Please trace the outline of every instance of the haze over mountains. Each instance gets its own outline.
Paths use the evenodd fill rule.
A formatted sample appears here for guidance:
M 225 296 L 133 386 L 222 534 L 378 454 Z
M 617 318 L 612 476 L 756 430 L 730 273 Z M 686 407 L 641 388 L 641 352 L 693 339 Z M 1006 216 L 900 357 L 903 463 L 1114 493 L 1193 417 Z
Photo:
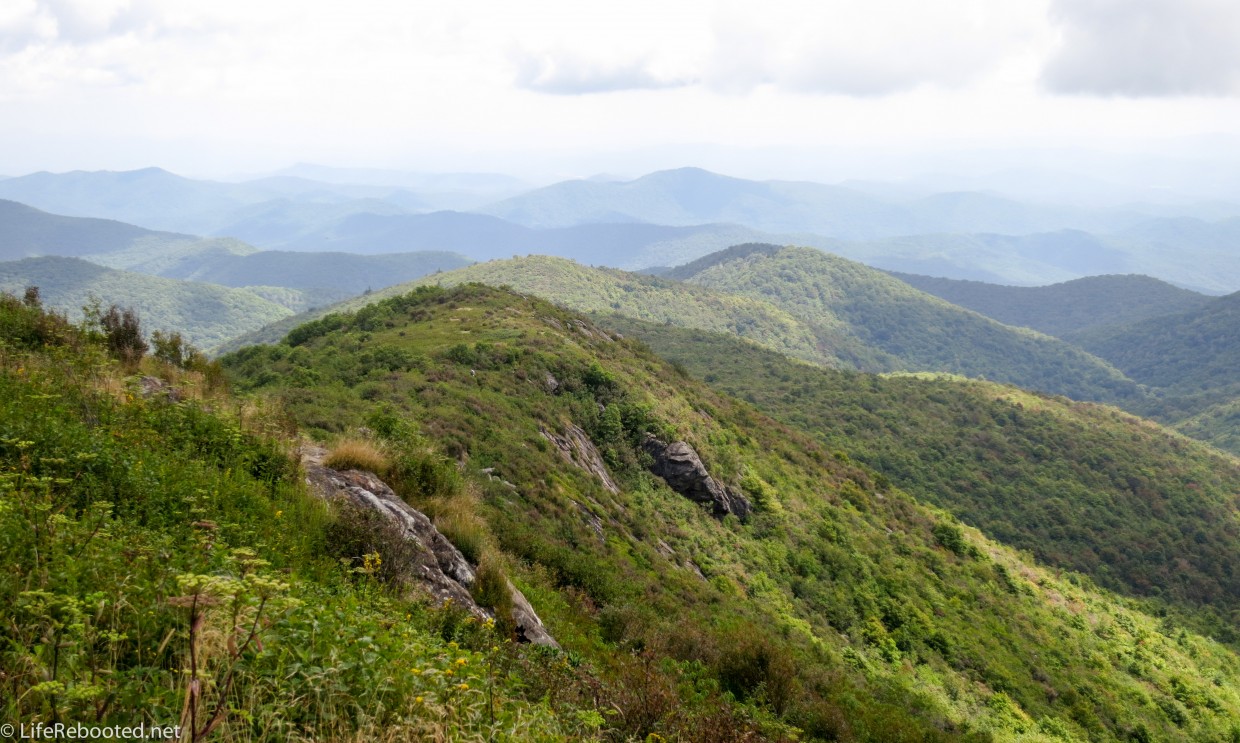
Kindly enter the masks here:
M 1214 442 L 1232 442 L 1231 380 L 1226 371 L 1229 342 L 1184 313 L 1212 306 L 1208 295 L 1240 289 L 1240 219 L 1236 205 L 1179 198 L 1123 203 L 1117 198 L 1095 204 L 1024 201 L 988 191 L 933 192 L 927 185 L 951 179 L 902 184 L 860 182 L 844 185 L 739 179 L 689 167 L 628 179 L 609 177 L 567 181 L 532 189 L 514 178 L 489 174 L 424 174 L 301 166 L 235 183 L 188 179 L 163 171 L 40 173 L 0 181 L 0 194 L 26 201 L 0 201 L 0 257 L 74 256 L 114 269 L 215 285 L 212 291 L 198 285 L 187 296 L 239 288 L 269 304 L 251 320 L 296 322 L 292 314 L 465 265 L 528 254 L 556 256 L 578 262 L 501 263 L 462 274 L 493 283 L 510 283 L 578 308 L 737 334 L 813 362 L 871 371 L 938 371 L 996 379 L 1086 399 L 1110 399 Z M 81 266 L 43 261 L 8 265 L 5 286 L 45 282 L 50 305 L 76 311 L 89 285 L 102 301 L 130 302 L 140 286 L 165 294 L 170 286 L 114 273 L 88 275 Z M 1007 325 L 981 320 L 897 287 L 906 286 L 856 264 L 818 252 L 778 252 L 771 244 L 807 245 L 895 272 L 910 284 Z M 188 337 L 211 350 L 274 335 L 254 334 L 262 323 L 226 321 L 227 332 L 191 324 Z M 695 289 L 614 273 L 584 271 L 585 265 L 638 269 L 699 285 Z M 1194 329 L 1164 353 L 1149 344 L 1181 334 L 1179 322 Z M 166 323 L 169 304 L 147 302 L 151 323 Z M 1152 363 L 1191 381 L 1171 383 Z M 52 267 L 58 265 L 74 280 L 57 283 Z M 1060 341 L 1017 331 L 1021 326 L 1059 337 Z M 1123 330 L 1139 320 L 1170 325 Z
M 847 185 L 738 179 L 691 167 L 658 172 L 630 180 L 598 179 L 571 180 L 525 191 L 517 179 L 485 174 L 410 174 L 391 171 L 332 169 L 302 164 L 273 175 L 232 183 L 189 179 L 155 168 L 125 172 L 38 173 L 0 181 L 0 196 L 56 214 L 113 219 L 156 230 L 237 239 L 265 249 L 374 253 L 431 250 L 459 252 L 474 261 L 534 251 L 632 270 L 681 264 L 734 244 L 757 241 L 815 246 L 888 270 L 1001 283 L 1039 285 L 1104 273 L 1143 273 L 1186 287 L 1217 294 L 1240 289 L 1240 269 L 1229 253 L 1240 237 L 1240 205 L 1179 199 L 1086 206 L 1071 201 L 1021 200 L 991 191 L 928 191 L 926 186 L 862 183 Z

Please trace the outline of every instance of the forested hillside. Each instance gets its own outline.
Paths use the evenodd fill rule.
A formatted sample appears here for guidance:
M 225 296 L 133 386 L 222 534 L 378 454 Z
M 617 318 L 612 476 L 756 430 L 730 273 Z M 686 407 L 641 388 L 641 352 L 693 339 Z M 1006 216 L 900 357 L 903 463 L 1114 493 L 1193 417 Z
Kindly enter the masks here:
M 83 307 L 96 300 L 103 305 L 115 304 L 136 309 L 145 322 L 146 329 L 181 332 L 188 341 L 205 350 L 211 350 L 228 340 L 332 299 L 315 293 L 279 287 L 230 288 L 214 284 L 182 281 L 110 269 L 76 258 L 45 257 L 0 263 L 0 291 L 21 294 L 27 286 L 38 286 L 45 305 L 80 319 Z
M 1138 396 L 1137 387 L 1103 362 L 1063 342 L 996 322 L 917 291 L 875 269 L 812 249 L 743 244 L 669 271 L 666 276 L 731 294 L 761 298 L 808 322 L 843 324 L 850 334 L 868 346 L 900 360 L 888 370 L 948 372 L 1014 383 L 1027 388 L 1063 393 L 1078 399 L 1122 399 Z
M 1074 586 L 923 507 L 871 470 L 685 377 L 647 352 L 541 301 L 473 285 L 450 290 L 427 288 L 349 313 L 330 315 L 294 331 L 284 344 L 243 350 L 223 360 L 241 386 L 282 399 L 294 417 L 323 436 L 346 435 L 363 423 L 382 436 L 403 420 L 441 444 L 445 453 L 488 477 L 478 508 L 491 535 L 481 540 L 539 568 L 573 600 L 538 607 L 553 634 L 569 649 L 587 648 L 585 628 L 599 621 L 601 648 L 634 643 L 704 667 L 739 698 L 756 701 L 814 736 L 892 740 L 975 733 L 1006 739 L 1025 733 L 1064 737 L 1177 736 L 1176 706 L 1157 703 L 1146 680 L 1158 667 L 1140 651 L 1121 650 L 1140 635 L 1142 645 L 1181 631 L 1176 620 L 1146 618 L 1076 579 Z M 649 439 L 687 441 L 727 496 L 728 507 L 694 505 L 653 476 Z M 729 674 L 740 636 L 766 658 L 746 683 Z M 1101 654 L 1090 668 L 1076 664 L 1096 651 Z
M 1075 333 L 1107 325 L 1128 324 L 1158 316 L 1179 313 L 1201 308 L 1212 300 L 1208 296 L 1176 287 L 1148 276 L 1132 275 L 1099 275 L 1046 286 L 1025 287 L 932 277 L 892 272 L 895 277 L 920 290 L 1010 325 L 1032 328 L 1047 334 L 1063 338 Z
M 606 326 L 648 342 L 654 350 L 722 390 L 739 397 L 871 467 L 923 501 L 940 505 L 994 538 L 1034 554 L 1041 561 L 1086 573 L 1105 587 L 1132 595 L 1152 596 L 1196 614 L 1214 636 L 1240 642 L 1234 619 L 1240 607 L 1240 588 L 1229 566 L 1237 560 L 1237 514 L 1240 510 L 1240 462 L 1113 408 L 1025 392 L 1013 387 L 946 376 L 924 375 L 877 376 L 814 368 L 727 336 L 642 323 L 612 315 L 599 318 Z

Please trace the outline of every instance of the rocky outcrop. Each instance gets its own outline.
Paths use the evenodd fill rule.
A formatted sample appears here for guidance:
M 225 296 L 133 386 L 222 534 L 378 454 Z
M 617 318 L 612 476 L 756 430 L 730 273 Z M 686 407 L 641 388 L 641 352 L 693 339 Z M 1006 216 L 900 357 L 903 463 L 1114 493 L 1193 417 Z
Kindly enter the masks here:
M 555 445 L 565 459 L 598 478 L 606 489 L 613 495 L 619 493 L 620 489 L 610 475 L 597 449 L 584 430 L 574 425 L 569 425 L 562 436 L 540 427 L 540 434 Z
M 312 448 L 303 454 L 303 465 L 311 492 L 326 500 L 344 499 L 353 504 L 379 514 L 388 522 L 398 527 L 404 539 L 415 546 L 419 556 L 406 579 L 408 583 L 421 587 L 442 604 L 450 602 L 480 618 L 490 618 L 491 612 L 475 603 L 470 590 L 476 578 L 474 568 L 463 555 L 433 524 L 427 516 L 406 503 L 373 473 L 357 470 L 338 471 L 322 465 L 323 450 Z M 509 583 L 513 606 L 512 615 L 519 638 L 532 643 L 558 647 L 522 593 Z
M 665 480 L 673 490 L 691 500 L 710 506 L 714 514 L 720 517 L 731 514 L 742 520 L 746 520 L 751 510 L 750 502 L 740 493 L 724 485 L 710 475 L 694 449 L 684 441 L 666 443 L 647 433 L 642 447 L 652 458 L 651 472 Z

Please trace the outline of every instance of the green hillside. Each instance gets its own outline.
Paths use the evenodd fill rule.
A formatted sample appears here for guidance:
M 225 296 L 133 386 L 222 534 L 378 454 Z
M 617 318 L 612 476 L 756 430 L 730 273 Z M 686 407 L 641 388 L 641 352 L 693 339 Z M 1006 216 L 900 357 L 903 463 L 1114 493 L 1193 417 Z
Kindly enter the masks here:
M 45 257 L 0 263 L 0 291 L 21 294 L 27 286 L 37 286 L 46 305 L 79 318 L 83 306 L 95 297 L 105 306 L 115 304 L 136 309 L 143 320 L 145 330 L 179 331 L 193 345 L 208 351 L 228 340 L 304 310 L 316 301 L 315 295 L 280 287 L 229 288 L 213 284 L 181 281 L 110 269 L 77 258 Z
M 1130 323 L 1158 316 L 1198 309 L 1211 301 L 1210 297 L 1171 285 L 1148 276 L 1134 275 L 1110 275 L 1092 276 L 1047 286 L 1021 287 L 974 281 L 949 279 L 892 272 L 895 277 L 915 288 L 1009 325 L 1031 328 L 1058 337 L 1102 326 Z
M 1073 335 L 1071 339 L 1083 347 L 1106 359 L 1137 381 L 1183 394 L 1193 393 L 1240 383 L 1240 292 L 1210 301 L 1202 307 L 1185 312 L 1152 318 L 1118 327 L 1097 328 Z
M 1240 293 L 1211 300 L 1199 309 L 1151 318 L 1132 323 L 1087 329 L 1070 336 L 1072 341 L 1109 361 L 1133 378 L 1152 388 L 1155 394 L 1130 406 L 1133 411 L 1174 426 L 1189 435 L 1208 441 L 1233 452 L 1240 453 L 1240 422 L 1234 412 L 1240 395 Z
M 564 647 L 600 663 L 618 648 L 637 648 L 662 657 L 666 674 L 687 668 L 816 738 L 904 740 L 976 736 L 982 739 L 1165 739 L 1230 733 L 1235 655 L 1232 651 L 1092 588 L 1088 580 L 1057 575 L 932 511 L 848 457 L 695 382 L 632 342 L 617 339 L 570 313 L 533 298 L 473 285 L 448 290 L 427 288 L 300 327 L 281 345 L 246 349 L 223 359 L 239 387 L 280 399 L 292 416 L 320 436 L 350 434 L 363 424 L 380 437 L 413 428 L 485 481 L 478 507 L 493 544 L 547 582 L 537 608 Z M 651 472 L 646 436 L 689 442 L 716 481 L 747 498 L 755 510 L 748 518 L 720 517 L 677 494 Z M 575 428 L 596 451 L 615 489 L 581 463 L 583 448 L 562 449 L 552 439 Z M 1194 658 L 1177 645 L 1181 633 Z
M 418 285 L 452 286 L 473 282 L 509 287 L 546 298 L 580 311 L 617 312 L 649 321 L 737 334 L 799 358 L 834 365 L 888 368 L 894 361 L 867 348 L 838 329 L 808 324 L 760 299 L 734 296 L 656 277 L 604 268 L 587 267 L 566 259 L 541 256 L 485 262 L 378 291 L 302 317 L 281 322 L 241 340 L 252 342 L 275 342 L 299 322 L 336 310 L 352 310 L 381 298 L 399 295 Z
M 813 249 L 744 244 L 674 269 L 667 276 L 728 293 L 764 300 L 809 323 L 847 328 L 848 333 L 869 347 L 898 360 L 889 370 L 949 372 L 1016 384 L 1023 387 L 1069 395 L 1076 399 L 1120 400 L 1139 396 L 1138 387 L 1104 362 L 1064 342 L 1022 329 L 1009 327 L 916 290 L 883 273 L 854 262 Z
M 562 259 L 539 256 L 483 263 L 376 292 L 375 297 L 391 296 L 418 284 L 453 285 L 470 282 L 512 287 L 581 311 L 614 313 L 652 322 L 734 334 L 798 358 L 832 366 L 870 371 L 929 370 L 980 376 L 1086 399 L 1122 400 L 1140 395 L 1136 385 L 1102 361 L 1063 342 L 1030 331 L 1008 327 L 922 293 L 878 271 L 813 250 L 751 244 L 716 253 L 656 277 L 582 266 Z M 290 329 L 293 320 L 247 337 L 247 342 L 271 342 Z M 374 298 L 368 296 L 339 305 L 345 309 L 355 308 Z M 690 276 L 690 284 L 670 279 Z
M 429 288 L 302 327 L 280 346 L 250 348 L 225 360 L 237 387 L 257 393 L 241 403 L 221 395 L 171 405 L 125 384 L 97 341 L 12 299 L 0 303 L 0 541 L 13 562 L 0 575 L 0 620 L 17 641 L 0 646 L 0 702 L 7 720 L 174 721 L 189 709 L 222 740 L 316 739 L 677 740 L 1225 740 L 1240 724 L 1240 657 L 1227 647 L 985 539 L 822 445 L 687 377 L 643 348 L 541 300 L 472 285 L 450 290 Z M 318 437 L 353 436 L 349 451 L 370 447 L 367 462 L 477 563 L 480 596 L 507 576 L 526 594 L 563 650 L 502 642 L 511 627 L 435 608 L 387 578 L 402 559 L 393 537 L 360 542 L 351 511 L 308 498 L 303 474 L 285 458 L 296 421 Z M 702 476 L 754 510 L 721 516 L 672 489 L 656 469 L 649 437 L 688 444 L 701 456 Z M 141 373 L 162 373 L 173 389 L 208 390 L 185 372 L 146 363 Z M 202 684 L 185 682 L 192 663 Z
M 1230 567 L 1237 558 L 1240 465 L 1236 460 L 1111 408 L 1039 395 L 991 383 L 928 375 L 876 376 L 810 367 L 735 338 L 641 323 L 616 316 L 601 317 L 606 326 L 648 342 L 654 350 L 722 390 L 746 400 L 872 468 L 919 499 L 945 508 L 990 536 L 1033 554 L 1041 561 L 1086 573 L 1105 587 L 1133 595 L 1152 596 L 1193 609 L 1207 607 L 1201 619 L 1215 636 L 1240 641 L 1233 617 L 1240 608 L 1240 582 Z

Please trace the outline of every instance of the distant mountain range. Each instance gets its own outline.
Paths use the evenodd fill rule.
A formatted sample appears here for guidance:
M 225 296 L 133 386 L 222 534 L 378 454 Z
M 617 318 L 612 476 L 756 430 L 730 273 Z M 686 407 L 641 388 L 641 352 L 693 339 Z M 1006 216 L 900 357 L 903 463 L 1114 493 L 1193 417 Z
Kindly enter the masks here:
M 906 201 L 883 198 L 852 188 L 794 181 L 756 181 L 734 178 L 695 168 L 656 172 L 628 182 L 568 181 L 537 189 L 486 207 L 481 211 L 527 226 L 560 227 L 599 222 L 640 222 L 680 225 L 720 222 L 743 224 L 759 230 L 778 233 L 814 233 L 838 239 L 863 240 L 936 232 L 998 232 L 1018 234 L 1066 228 L 1112 230 L 1139 222 L 1138 214 L 1027 204 L 984 193 L 942 193 Z
M 348 172 L 308 169 L 334 180 L 313 180 L 294 174 L 307 169 L 236 183 L 190 179 L 156 168 L 122 172 L 73 172 L 57 174 L 42 172 L 0 181 L 0 197 L 68 216 L 110 218 L 153 229 L 246 239 L 264 247 L 276 247 L 282 242 L 350 215 L 361 213 L 403 213 L 476 207 L 512 192 L 513 183 L 488 177 L 474 184 L 467 176 L 426 178 L 427 188 L 419 189 L 401 185 L 347 182 Z
M 263 251 L 232 238 L 200 238 L 189 235 L 154 231 L 110 220 L 53 215 L 18 203 L 0 200 L 0 261 L 37 256 L 79 256 L 108 267 L 170 278 L 204 281 L 234 287 L 262 285 L 311 290 L 323 301 L 337 301 L 373 288 L 380 288 L 441 270 L 449 270 L 466 265 L 471 261 L 457 254 L 445 252 L 407 252 L 384 255 L 353 255 L 337 252 L 307 252 Z
M 587 263 L 635 270 L 674 266 L 744 241 L 815 246 L 886 270 L 1019 285 L 1040 285 L 1105 273 L 1140 273 L 1217 295 L 1240 289 L 1240 262 L 1233 258 L 1240 232 L 1240 205 L 1220 203 L 1139 203 L 1091 208 L 1022 201 L 984 191 L 927 193 L 914 187 L 859 182 L 845 185 L 739 179 L 691 168 L 657 172 L 632 180 L 596 179 L 566 181 L 526 191 L 517 180 L 490 174 L 420 174 L 301 165 L 267 176 L 237 183 L 191 180 L 154 168 L 128 172 L 39 173 L 0 181 L 0 196 L 61 214 L 115 219 L 159 230 L 235 238 L 266 249 L 376 253 L 434 250 L 460 252 L 474 261 L 530 253 L 562 255 Z

